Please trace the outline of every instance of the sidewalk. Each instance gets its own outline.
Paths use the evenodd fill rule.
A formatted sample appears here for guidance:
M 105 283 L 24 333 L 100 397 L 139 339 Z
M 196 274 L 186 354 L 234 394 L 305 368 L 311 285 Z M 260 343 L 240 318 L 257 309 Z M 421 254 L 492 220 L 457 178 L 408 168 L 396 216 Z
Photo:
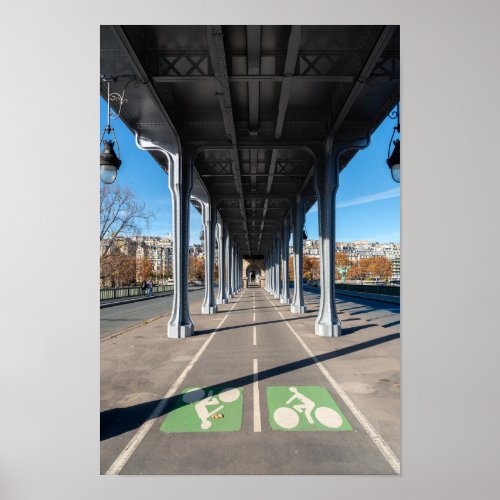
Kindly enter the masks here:
M 191 314 L 198 333 L 193 337 L 181 340 L 165 338 L 167 318 L 162 318 L 101 343 L 101 473 L 124 474 L 393 474 L 399 472 L 400 432 L 399 370 L 400 344 L 398 329 L 375 326 L 348 314 L 341 314 L 345 336 L 336 339 L 316 337 L 313 332 L 318 305 L 317 297 L 308 298 L 309 313 L 296 316 L 262 289 L 246 289 L 214 315 Z M 289 396 L 299 398 L 304 404 L 286 405 Z M 183 392 L 190 388 L 199 388 L 188 397 Z M 199 311 L 196 304 L 190 311 Z

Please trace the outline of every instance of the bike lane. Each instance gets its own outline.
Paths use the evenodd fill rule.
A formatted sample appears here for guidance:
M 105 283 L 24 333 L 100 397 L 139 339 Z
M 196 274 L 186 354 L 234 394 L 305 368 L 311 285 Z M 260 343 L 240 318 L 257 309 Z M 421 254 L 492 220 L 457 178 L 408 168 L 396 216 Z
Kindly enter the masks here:
M 301 326 L 317 314 L 288 315 L 289 306 L 282 305 L 263 290 L 249 288 L 234 299 L 232 303 L 221 307 L 221 323 L 216 334 L 209 334 L 206 347 L 171 395 L 169 405 L 141 436 L 140 441 L 115 473 L 126 474 L 394 474 L 394 469 L 354 414 L 319 368 L 317 359 L 305 349 L 290 327 L 295 323 Z M 333 339 L 320 339 L 332 346 Z

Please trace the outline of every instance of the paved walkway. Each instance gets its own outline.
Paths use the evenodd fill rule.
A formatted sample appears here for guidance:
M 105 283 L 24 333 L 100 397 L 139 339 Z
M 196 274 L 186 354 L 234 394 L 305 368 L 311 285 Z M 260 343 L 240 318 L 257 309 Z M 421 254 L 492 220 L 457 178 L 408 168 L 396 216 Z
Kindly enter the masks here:
M 111 474 L 393 474 L 399 471 L 400 437 L 399 378 L 399 328 L 371 324 L 347 311 L 340 314 L 348 335 L 335 339 L 319 338 L 313 334 L 318 305 L 316 296 L 308 295 L 309 314 L 295 315 L 262 289 L 247 289 L 229 303 L 220 307 L 220 313 L 213 316 L 193 314 L 198 334 L 188 340 L 165 339 L 167 316 L 101 343 L 101 472 Z M 197 304 L 193 304 L 192 311 L 199 311 Z

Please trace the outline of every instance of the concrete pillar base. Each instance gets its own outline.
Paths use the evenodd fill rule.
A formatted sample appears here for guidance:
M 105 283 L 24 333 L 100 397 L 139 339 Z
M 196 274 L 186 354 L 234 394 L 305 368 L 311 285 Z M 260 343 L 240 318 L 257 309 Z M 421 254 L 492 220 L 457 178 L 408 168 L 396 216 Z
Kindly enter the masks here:
M 291 312 L 294 313 L 303 313 L 307 312 L 307 309 L 305 305 L 301 306 L 291 305 Z
M 184 338 L 192 336 L 194 333 L 194 326 L 192 323 L 187 325 L 168 325 L 167 338 Z
M 207 306 L 202 306 L 202 314 L 216 314 L 218 311 L 216 304 L 215 306 L 205 307 Z
M 342 335 L 341 329 L 341 325 L 339 323 L 333 324 L 321 324 L 315 323 L 315 335 L 323 337 L 338 337 Z
M 291 299 L 287 298 L 281 298 L 280 301 L 281 305 L 282 304 L 290 305 L 291 303 Z
M 218 299 L 217 302 L 218 305 L 222 304 L 226 304 L 228 303 L 228 299 L 224 298 L 222 299 Z

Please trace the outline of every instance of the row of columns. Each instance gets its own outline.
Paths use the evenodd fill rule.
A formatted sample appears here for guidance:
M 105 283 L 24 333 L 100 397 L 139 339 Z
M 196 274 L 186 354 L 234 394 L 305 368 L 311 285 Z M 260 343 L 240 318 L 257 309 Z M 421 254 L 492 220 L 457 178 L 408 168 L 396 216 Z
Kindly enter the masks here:
M 365 148 L 369 143 L 368 137 L 347 145 L 332 145 L 333 138 L 329 138 L 326 144 L 325 161 L 317 161 L 315 172 L 315 186 L 318 204 L 320 255 L 320 308 L 315 324 L 316 336 L 335 337 L 342 333 L 335 305 L 335 200 L 338 184 L 341 155 L 348 150 Z M 180 154 L 174 154 L 159 146 L 135 136 L 137 144 L 141 149 L 161 151 L 168 159 L 169 188 L 172 196 L 173 214 L 173 263 L 174 289 L 172 313 L 168 325 L 168 338 L 184 338 L 194 334 L 194 326 L 189 314 L 188 287 L 189 206 L 192 183 L 193 157 L 188 154 L 182 161 Z M 303 249 L 304 201 L 300 192 L 292 204 L 289 215 L 279 227 L 271 249 L 265 257 L 266 290 L 283 304 L 290 304 L 292 313 L 306 313 L 303 291 Z M 205 292 L 202 308 L 202 314 L 217 314 L 217 304 L 225 304 L 242 289 L 242 255 L 224 222 L 219 222 L 215 200 L 201 203 L 205 238 Z M 288 271 L 290 229 L 293 231 L 294 271 L 294 284 L 293 297 L 290 301 Z M 214 291 L 215 244 L 217 238 L 219 257 L 219 291 L 216 299 Z

